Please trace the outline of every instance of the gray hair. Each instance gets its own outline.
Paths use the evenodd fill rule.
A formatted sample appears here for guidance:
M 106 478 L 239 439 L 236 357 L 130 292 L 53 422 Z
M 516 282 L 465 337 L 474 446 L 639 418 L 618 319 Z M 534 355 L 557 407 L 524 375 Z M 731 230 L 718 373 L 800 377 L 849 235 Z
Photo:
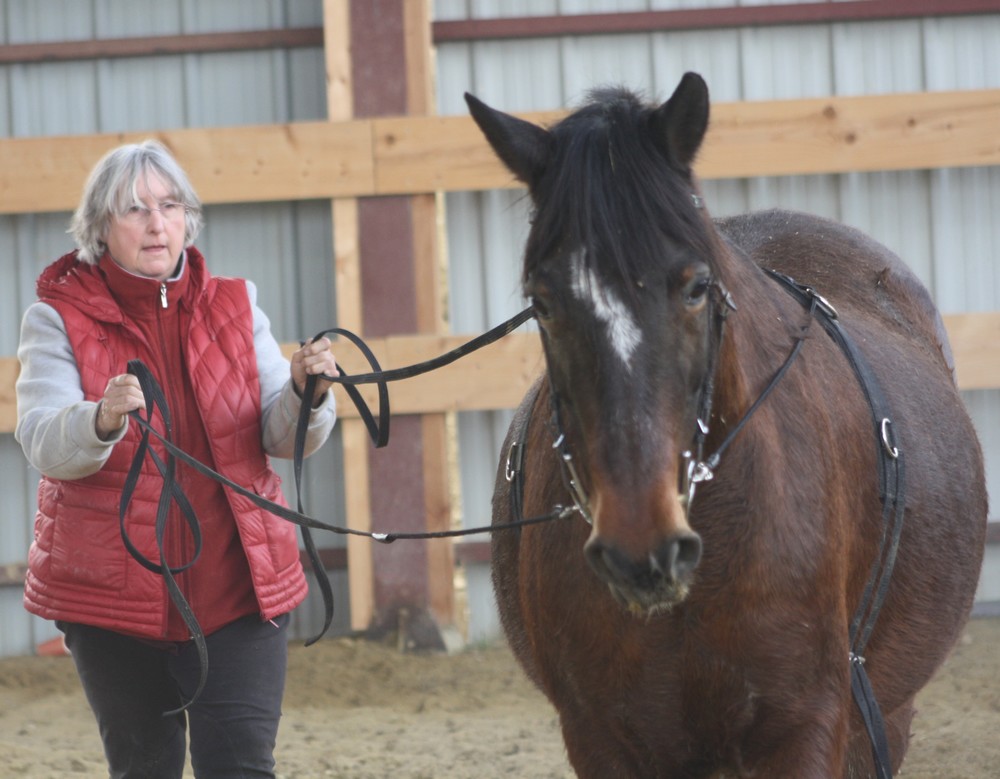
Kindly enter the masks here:
M 105 238 L 112 219 L 125 214 L 131 206 L 142 205 L 137 194 L 137 183 L 152 172 L 172 189 L 171 196 L 186 207 L 184 248 L 192 245 L 203 225 L 202 205 L 185 172 L 162 144 L 154 140 L 146 140 L 141 143 L 123 145 L 109 152 L 97 163 L 87 180 L 82 199 L 71 220 L 69 232 L 75 239 L 80 260 L 96 264 L 106 249 Z

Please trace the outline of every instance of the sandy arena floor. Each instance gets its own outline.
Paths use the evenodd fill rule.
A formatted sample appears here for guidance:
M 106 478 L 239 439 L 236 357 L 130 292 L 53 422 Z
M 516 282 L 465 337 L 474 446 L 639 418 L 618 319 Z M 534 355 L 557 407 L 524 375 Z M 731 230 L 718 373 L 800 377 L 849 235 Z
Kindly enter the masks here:
M 277 753 L 279 775 L 285 779 L 333 777 L 348 779 L 489 779 L 496 776 L 524 779 L 565 779 L 574 776 L 567 764 L 553 709 L 527 681 L 504 646 L 467 650 L 452 656 L 404 654 L 372 642 L 342 639 L 325 641 L 310 648 L 293 645 L 284 716 Z M 900 777 L 911 779 L 981 779 L 1000 776 L 1000 619 L 971 621 L 955 653 L 920 698 L 910 753 Z M 96 731 L 69 658 L 14 658 L 0 661 L 0 776 L 36 779 L 99 779 L 107 776 Z

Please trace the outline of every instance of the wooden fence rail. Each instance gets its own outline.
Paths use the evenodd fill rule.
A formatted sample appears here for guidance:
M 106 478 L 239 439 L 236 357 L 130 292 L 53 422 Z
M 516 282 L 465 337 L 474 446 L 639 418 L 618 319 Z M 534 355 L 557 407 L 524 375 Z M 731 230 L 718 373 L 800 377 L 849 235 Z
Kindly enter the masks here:
M 542 369 L 542 356 L 537 334 L 515 333 L 440 370 L 392 384 L 390 388 L 392 414 L 417 414 L 514 408 Z M 963 389 L 1000 388 L 1000 312 L 944 316 L 944 320 L 954 349 L 959 386 Z M 397 368 L 430 359 L 462 344 L 473 336 L 412 335 L 372 339 L 368 343 L 384 368 Z M 17 358 L 3 356 L 0 360 L 0 433 L 12 433 L 16 420 L 14 385 L 18 369 Z M 351 374 L 367 373 L 369 366 L 349 343 L 343 342 L 336 347 L 337 358 Z M 350 418 L 358 415 L 345 393 L 338 396 L 338 410 L 342 417 Z M 370 385 L 361 388 L 366 401 L 375 409 L 376 395 Z M 287 355 L 297 347 L 288 343 L 285 347 Z
M 349 197 L 500 188 L 515 185 L 468 116 L 441 117 L 395 117 L 364 120 L 155 131 L 139 133 L 0 139 L 0 214 L 57 212 L 74 209 L 87 173 L 101 154 L 122 143 L 148 137 L 159 138 L 177 155 L 206 204 Z M 715 104 L 711 126 L 698 165 L 698 174 L 705 179 L 1000 165 L 1000 89 Z M 524 117 L 547 124 L 562 116 L 562 112 L 526 113 Z

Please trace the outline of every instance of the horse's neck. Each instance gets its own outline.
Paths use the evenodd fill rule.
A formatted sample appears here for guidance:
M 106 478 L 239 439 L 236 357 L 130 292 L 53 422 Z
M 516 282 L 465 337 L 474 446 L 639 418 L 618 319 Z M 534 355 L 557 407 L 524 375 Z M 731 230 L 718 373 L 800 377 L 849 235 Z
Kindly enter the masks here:
M 795 333 L 800 321 L 788 321 L 799 314 L 793 305 L 790 318 L 788 307 L 776 305 L 773 283 L 741 251 L 730 249 L 718 271 L 720 278 L 732 294 L 737 308 L 729 316 L 725 327 L 716 374 L 716 386 L 713 417 L 721 423 L 723 431 L 738 423 L 769 384 L 795 345 Z

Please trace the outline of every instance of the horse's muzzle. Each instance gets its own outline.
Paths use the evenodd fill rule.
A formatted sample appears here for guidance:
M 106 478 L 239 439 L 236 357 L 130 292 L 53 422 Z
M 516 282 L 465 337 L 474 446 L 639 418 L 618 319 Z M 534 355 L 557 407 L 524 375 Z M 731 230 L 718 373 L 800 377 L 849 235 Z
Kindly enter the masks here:
M 585 553 L 589 563 L 599 577 L 606 582 L 617 599 L 632 611 L 647 615 L 669 609 L 682 601 L 686 597 L 702 552 L 701 538 L 695 532 L 683 531 L 668 537 L 644 556 L 632 556 L 615 546 L 607 543 L 598 536 L 592 536 L 585 546 Z

